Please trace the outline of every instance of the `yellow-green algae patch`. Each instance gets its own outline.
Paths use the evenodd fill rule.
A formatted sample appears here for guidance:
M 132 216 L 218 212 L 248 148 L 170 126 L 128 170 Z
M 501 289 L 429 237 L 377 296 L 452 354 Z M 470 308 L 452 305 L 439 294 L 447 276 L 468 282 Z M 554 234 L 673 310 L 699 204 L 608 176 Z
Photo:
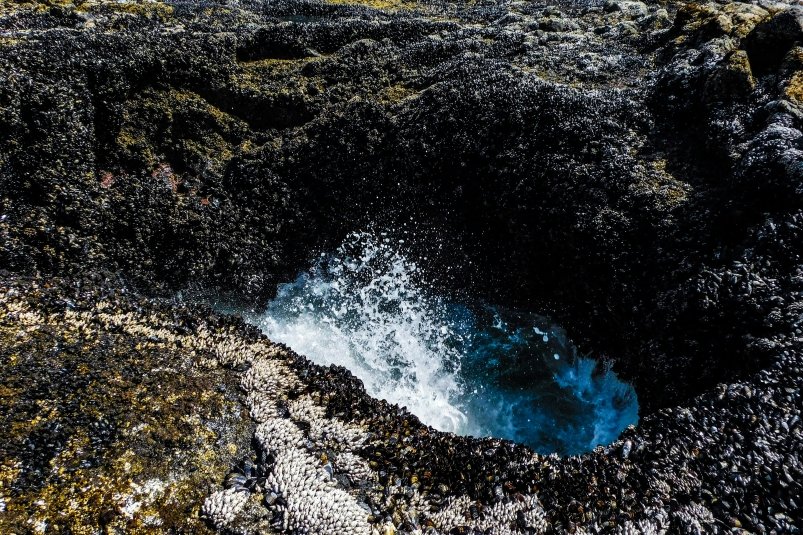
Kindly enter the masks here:
M 388 104 L 394 104 L 417 94 L 418 92 L 401 84 L 395 84 L 385 88 L 378 94 L 378 99 L 381 103 Z
M 140 162 L 151 168 L 157 167 L 168 152 L 184 166 L 211 172 L 222 172 L 229 161 L 248 138 L 249 129 L 244 121 L 229 114 L 218 108 L 199 95 L 190 91 L 173 89 L 165 90 L 148 89 L 128 101 L 123 114 L 123 122 L 115 139 L 123 158 Z
M 95 5 L 88 5 L 84 4 L 84 8 L 91 12 L 95 8 L 99 6 L 114 11 L 149 18 L 155 18 L 164 22 L 168 20 L 172 17 L 174 9 L 171 5 L 163 2 L 153 1 L 141 1 L 109 2 L 100 2 Z
M 803 103 L 803 71 L 797 71 L 792 76 L 785 89 L 785 95 L 790 99 L 799 103 Z
M 0 383 L 0 425 L 4 436 L 0 451 L 0 533 L 45 532 L 97 533 L 99 529 L 132 533 L 163 532 L 202 532 L 208 530 L 198 511 L 211 489 L 217 488 L 230 467 L 246 454 L 253 428 L 239 398 L 237 377 L 191 343 L 191 335 L 172 331 L 170 317 L 131 314 L 108 302 L 76 313 L 69 299 L 47 311 L 36 303 L 49 301 L 41 287 L 27 288 L 0 288 Z
M 320 58 L 317 56 L 312 57 L 298 58 L 266 58 L 250 61 L 241 61 L 237 63 L 244 72 L 261 71 L 273 72 L 277 71 L 279 72 L 298 69 L 310 62 Z
M 682 30 L 675 41 L 678 45 L 684 43 L 701 31 L 716 31 L 724 35 L 728 35 L 741 39 L 748 35 L 756 25 L 770 17 L 771 12 L 762 7 L 746 3 L 736 2 L 721 8 L 713 4 L 691 2 L 682 5 L 679 9 L 675 22 L 675 27 Z
M 313 63 L 324 61 L 330 56 L 322 55 L 318 55 L 300 58 L 267 58 L 251 61 L 238 61 L 237 70 L 231 77 L 232 88 L 238 92 L 244 92 L 256 94 L 270 94 L 278 92 L 288 94 L 293 92 L 293 87 L 315 80 L 302 74 L 302 69 Z
M 55 8 L 70 10 L 80 13 L 88 12 L 107 11 L 123 13 L 150 18 L 157 18 L 163 22 L 169 19 L 173 13 L 173 7 L 167 3 L 155 0 L 86 0 L 82 1 L 60 0 L 33 0 L 27 1 L 20 1 L 4 2 L 0 3 L 0 16 L 12 14 L 25 11 L 42 12 Z
M 392 10 L 415 9 L 421 6 L 419 2 L 407 0 L 331 0 L 325 0 L 326 3 L 336 5 L 351 5 L 367 7 L 380 10 Z

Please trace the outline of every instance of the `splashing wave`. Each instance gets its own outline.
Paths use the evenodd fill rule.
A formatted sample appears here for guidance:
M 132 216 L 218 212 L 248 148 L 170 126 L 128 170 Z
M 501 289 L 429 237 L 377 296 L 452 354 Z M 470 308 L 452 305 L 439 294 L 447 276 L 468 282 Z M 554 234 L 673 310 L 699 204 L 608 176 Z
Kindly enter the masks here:
M 366 233 L 352 234 L 334 254 L 322 256 L 313 268 L 292 282 L 280 285 L 275 299 L 260 314 L 246 314 L 246 319 L 260 327 L 270 338 L 286 344 L 319 364 L 343 365 L 362 380 L 369 394 L 406 407 L 423 421 L 439 430 L 477 436 L 496 436 L 524 443 L 541 453 L 578 454 L 616 439 L 622 429 L 638 420 L 638 403 L 633 389 L 592 359 L 579 357 L 563 331 L 541 316 L 491 307 L 449 303 L 432 292 L 422 280 L 416 264 L 397 251 L 398 242 Z

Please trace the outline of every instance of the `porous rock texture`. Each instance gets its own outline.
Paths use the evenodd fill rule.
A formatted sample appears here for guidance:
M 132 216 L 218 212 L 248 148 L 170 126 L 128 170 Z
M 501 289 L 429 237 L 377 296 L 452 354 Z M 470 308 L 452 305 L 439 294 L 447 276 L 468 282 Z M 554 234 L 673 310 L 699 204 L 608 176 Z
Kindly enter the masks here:
M 498 2 L 283 0 L 271 2 L 5 2 L 0 5 L 0 349 L 1 361 L 0 531 L 194 531 L 338 533 L 723 532 L 793 533 L 801 529 L 803 326 L 803 9 L 787 3 Z M 577 338 L 581 348 L 610 357 L 621 376 L 634 381 L 643 411 L 641 422 L 614 444 L 576 458 L 543 457 L 503 440 L 456 437 L 430 430 L 403 409 L 367 397 L 360 382 L 343 369 L 317 367 L 232 318 L 164 297 L 180 290 L 215 292 L 257 303 L 349 232 L 370 226 L 402 232 L 441 289 L 550 313 Z

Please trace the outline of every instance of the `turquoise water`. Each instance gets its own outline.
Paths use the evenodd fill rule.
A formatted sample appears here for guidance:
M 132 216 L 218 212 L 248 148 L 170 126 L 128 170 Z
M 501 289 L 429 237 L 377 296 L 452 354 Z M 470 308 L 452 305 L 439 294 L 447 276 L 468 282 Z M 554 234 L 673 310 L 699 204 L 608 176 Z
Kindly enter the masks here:
M 279 286 L 276 297 L 263 311 L 243 315 L 262 329 L 270 339 L 284 343 L 319 364 L 343 365 L 362 380 L 369 394 L 399 404 L 436 429 L 465 435 L 501 437 L 525 444 L 540 453 L 579 454 L 615 440 L 625 427 L 638 421 L 638 404 L 634 389 L 594 359 L 579 356 L 563 330 L 536 313 L 467 302 L 453 303 L 440 297 L 428 287 L 415 262 L 398 252 L 403 244 L 385 237 L 362 233 L 353 235 L 334 253 L 322 256 L 314 267 L 291 282 Z

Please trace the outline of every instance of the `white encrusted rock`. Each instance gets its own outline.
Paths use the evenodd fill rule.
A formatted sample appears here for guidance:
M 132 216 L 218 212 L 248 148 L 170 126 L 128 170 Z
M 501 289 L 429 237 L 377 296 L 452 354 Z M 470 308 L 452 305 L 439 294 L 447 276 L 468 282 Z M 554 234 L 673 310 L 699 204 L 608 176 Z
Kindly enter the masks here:
M 202 506 L 201 511 L 202 515 L 209 519 L 217 529 L 221 529 L 231 524 L 246 505 L 249 497 L 249 493 L 237 489 L 232 488 L 215 492 L 207 498 Z

